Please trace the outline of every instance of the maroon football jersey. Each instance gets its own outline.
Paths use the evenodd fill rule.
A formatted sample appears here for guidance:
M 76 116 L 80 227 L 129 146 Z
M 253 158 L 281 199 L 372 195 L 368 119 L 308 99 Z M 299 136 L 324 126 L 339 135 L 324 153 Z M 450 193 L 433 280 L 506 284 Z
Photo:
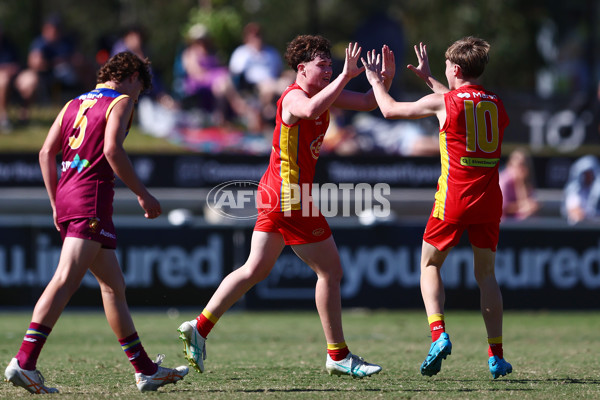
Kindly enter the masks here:
M 114 173 L 104 154 L 104 148 L 105 130 L 109 114 L 117 102 L 128 96 L 104 85 L 97 85 L 95 89 L 79 96 L 68 102 L 63 108 L 59 117 L 62 145 L 62 173 L 58 183 L 56 198 L 56 207 L 58 222 L 79 218 L 98 217 L 112 217 L 112 207 L 114 192 Z

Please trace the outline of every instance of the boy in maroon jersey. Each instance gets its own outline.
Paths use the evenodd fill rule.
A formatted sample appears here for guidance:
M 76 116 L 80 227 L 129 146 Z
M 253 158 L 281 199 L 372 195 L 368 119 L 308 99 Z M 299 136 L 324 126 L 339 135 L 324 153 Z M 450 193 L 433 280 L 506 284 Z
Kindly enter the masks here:
M 367 62 L 363 59 L 368 79 L 373 88 L 377 102 L 385 118 L 421 118 L 435 115 L 439 121 L 440 132 L 441 174 L 432 212 L 426 227 L 423 242 L 421 264 L 421 290 L 432 335 L 432 343 L 427 357 L 421 367 L 421 373 L 430 377 L 441 371 L 441 363 L 451 352 L 452 345 L 445 330 L 444 311 L 445 294 L 440 272 L 443 263 L 451 248 L 457 244 L 464 230 L 468 232 L 474 255 L 474 273 L 481 292 L 480 305 L 488 336 L 488 366 L 494 379 L 512 372 L 512 366 L 503 359 L 502 340 L 502 321 L 503 309 L 501 293 L 495 277 L 495 254 L 499 233 L 499 225 L 502 212 L 502 196 L 499 185 L 498 169 L 503 133 L 509 121 L 502 102 L 497 95 L 480 86 L 478 79 L 488 61 L 489 43 L 474 37 L 465 37 L 452 44 L 446 51 L 446 75 L 449 89 L 431 77 L 425 45 L 415 46 L 419 66 L 408 66 L 433 89 L 434 93 L 413 102 L 396 102 L 388 93 L 380 70 L 393 61 L 393 55 L 385 50 L 379 56 L 373 51 L 367 54 Z
M 161 212 L 160 204 L 148 191 L 136 174 L 123 147 L 123 142 L 130 128 L 134 107 L 141 92 L 150 88 L 151 80 L 148 60 L 142 60 L 132 53 L 124 52 L 113 56 L 99 71 L 96 88 L 71 100 L 64 106 L 51 127 L 39 155 L 42 173 L 53 211 L 54 223 L 64 241 L 56 272 L 36 304 L 30 324 L 18 353 L 5 370 L 6 379 L 16 386 L 21 386 L 32 393 L 56 393 L 58 389 L 45 386 L 43 377 L 36 367 L 38 357 L 47 338 L 63 310 L 88 270 L 93 273 L 100 285 L 107 320 L 134 368 L 137 387 L 141 391 L 153 391 L 161 386 L 181 380 L 189 371 L 184 365 L 173 369 L 161 367 L 162 354 L 153 363 L 146 353 L 138 336 L 126 302 L 124 278 L 115 253 L 116 236 L 112 220 L 112 208 L 115 174 L 135 193 L 146 218 L 157 218 Z M 62 151 L 62 176 L 57 180 L 56 157 Z

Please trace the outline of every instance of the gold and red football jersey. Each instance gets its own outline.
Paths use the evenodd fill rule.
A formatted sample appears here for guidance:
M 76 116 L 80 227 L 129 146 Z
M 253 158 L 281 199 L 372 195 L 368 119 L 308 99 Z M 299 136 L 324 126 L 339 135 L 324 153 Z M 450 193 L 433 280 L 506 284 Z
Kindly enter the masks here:
M 466 85 L 445 94 L 446 120 L 440 131 L 439 138 L 441 161 L 441 175 L 438 182 L 432 216 L 451 223 L 483 223 L 500 221 L 502 210 L 502 195 L 498 181 L 498 172 L 501 147 L 504 131 L 509 123 L 509 119 L 502 102 L 497 95 L 478 85 Z

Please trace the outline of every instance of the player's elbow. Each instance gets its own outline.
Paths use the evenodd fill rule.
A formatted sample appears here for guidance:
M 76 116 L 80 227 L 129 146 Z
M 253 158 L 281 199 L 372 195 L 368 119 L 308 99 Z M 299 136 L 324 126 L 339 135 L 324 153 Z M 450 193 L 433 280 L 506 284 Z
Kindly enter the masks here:
M 51 148 L 46 146 L 43 146 L 39 152 L 38 157 L 40 163 L 44 163 L 50 160 L 54 160 L 57 154 L 58 153 Z
M 298 116 L 303 119 L 310 120 L 315 120 L 323 113 L 322 109 L 318 108 L 314 107 L 316 108 L 308 108 L 303 116 Z
M 41 163 L 49 159 L 50 153 L 48 149 L 44 147 L 42 147 L 42 148 L 39 152 L 38 156 L 40 163 Z
M 109 162 L 118 158 L 120 154 L 124 151 L 121 147 L 115 144 L 105 144 L 103 151 L 104 155 Z
M 393 111 L 387 107 L 381 107 L 380 109 L 382 114 L 385 119 L 392 119 L 397 118 L 397 117 Z

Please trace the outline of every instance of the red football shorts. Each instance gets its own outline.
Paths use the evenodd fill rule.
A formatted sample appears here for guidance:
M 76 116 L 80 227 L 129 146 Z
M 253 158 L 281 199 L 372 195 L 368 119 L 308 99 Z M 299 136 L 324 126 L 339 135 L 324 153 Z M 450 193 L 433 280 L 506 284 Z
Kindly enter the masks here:
M 63 241 L 67 237 L 72 237 L 91 240 L 101 243 L 102 248 L 115 249 L 117 244 L 115 229 L 111 218 L 101 220 L 97 218 L 81 218 L 77 219 L 69 220 L 59 223 L 61 236 Z
M 432 245 L 440 251 L 444 251 L 458 244 L 464 231 L 467 230 L 470 243 L 474 246 L 480 248 L 488 248 L 495 252 L 496 250 L 499 238 L 499 222 L 495 222 L 476 224 L 455 224 L 449 223 L 434 217 L 430 216 L 424 233 L 423 240 Z
M 282 234 L 286 245 L 293 245 L 313 243 L 323 241 L 331 236 L 331 230 L 324 216 L 320 213 L 314 216 L 302 216 L 303 210 L 296 210 L 285 212 L 271 212 L 259 209 L 259 213 L 257 219 L 254 230 L 262 232 L 277 232 Z

